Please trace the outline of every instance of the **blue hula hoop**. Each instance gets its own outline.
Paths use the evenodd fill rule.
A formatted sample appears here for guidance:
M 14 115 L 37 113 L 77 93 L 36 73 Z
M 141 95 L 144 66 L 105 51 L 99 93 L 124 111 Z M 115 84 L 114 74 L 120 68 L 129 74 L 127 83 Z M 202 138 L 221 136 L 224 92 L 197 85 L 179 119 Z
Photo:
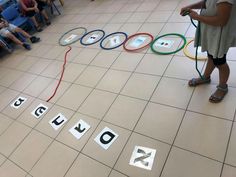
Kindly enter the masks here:
M 112 33 L 103 38 L 101 42 L 100 43 L 100 47 L 105 50 L 111 50 L 119 47 L 123 45 L 123 43 L 127 40 L 128 36 L 126 33 L 122 32 L 115 32 L 113 33 Z M 103 42 L 106 41 L 104 40 L 113 35 L 117 35 L 115 34 L 121 34 L 125 36 L 125 40 L 120 44 L 114 47 L 112 47 L 108 48 L 103 46 Z
M 96 30 L 89 31 L 89 32 L 85 34 L 81 37 L 80 42 L 81 44 L 87 46 L 92 45 L 100 41 L 105 35 L 105 31 L 100 29 L 96 29 Z M 84 43 L 83 40 L 86 36 L 92 33 L 94 33 L 95 32 L 101 32 L 102 34 L 102 35 L 99 40 L 96 41 L 92 43 Z

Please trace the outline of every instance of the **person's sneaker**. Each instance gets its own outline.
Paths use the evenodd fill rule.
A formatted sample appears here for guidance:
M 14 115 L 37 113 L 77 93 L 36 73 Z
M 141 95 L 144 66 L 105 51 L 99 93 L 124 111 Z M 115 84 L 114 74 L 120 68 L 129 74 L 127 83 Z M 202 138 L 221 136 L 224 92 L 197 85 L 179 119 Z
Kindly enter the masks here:
M 25 43 L 23 43 L 23 47 L 27 50 L 31 50 L 31 46 L 29 44 Z
M 30 40 L 32 43 L 36 43 L 40 41 L 40 38 L 33 36 L 30 38 Z

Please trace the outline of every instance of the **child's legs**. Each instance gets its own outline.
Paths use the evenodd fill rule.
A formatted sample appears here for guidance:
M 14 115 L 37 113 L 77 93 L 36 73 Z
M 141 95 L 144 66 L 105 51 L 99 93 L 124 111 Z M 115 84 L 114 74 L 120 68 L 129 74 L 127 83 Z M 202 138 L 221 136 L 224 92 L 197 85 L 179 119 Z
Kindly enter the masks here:
M 216 59 L 214 59 L 219 61 L 215 61 L 215 64 L 219 71 L 219 85 L 223 87 L 226 87 L 227 86 L 227 82 L 229 77 L 230 71 L 230 69 L 226 61 L 226 56 L 225 54 L 222 58 Z
M 211 75 L 216 66 L 214 65 L 213 58 L 212 56 L 208 54 L 208 58 L 207 63 L 203 76 L 206 78 L 210 78 Z
M 42 10 L 41 13 L 46 20 L 47 22 L 49 19 L 49 18 L 45 10 Z
M 203 75 L 203 79 L 202 77 L 194 78 L 190 80 L 189 81 L 189 86 L 196 86 L 198 85 L 210 83 L 210 77 L 212 73 L 216 66 L 214 65 L 213 61 L 213 57 L 210 55 L 208 55 L 208 58 L 205 70 Z
M 226 85 L 229 77 L 230 71 L 230 69 L 227 63 L 218 67 L 219 71 L 219 85 Z
M 26 32 L 20 28 L 15 26 L 16 25 L 9 24 L 9 30 L 12 32 L 18 32 L 22 34 L 23 34 L 23 36 L 27 37 L 25 38 L 29 38 L 32 36 L 30 35 Z
M 31 19 L 35 27 L 38 28 L 39 26 L 38 22 L 37 22 L 35 17 L 36 13 L 35 11 L 31 10 L 32 11 L 28 11 L 24 14 Z
M 6 37 L 10 39 L 14 42 L 19 45 L 23 45 L 23 42 L 22 42 L 17 38 L 10 32 L 6 34 Z
M 37 21 L 36 20 L 35 16 L 31 17 L 31 19 L 33 22 L 36 28 L 39 28 L 39 25 Z
M 41 1 L 38 1 L 38 8 L 40 12 L 46 20 L 47 22 L 49 19 L 49 18 L 44 8 L 46 5 L 46 3 Z
M 9 27 L 3 28 L 0 30 L 0 35 L 2 36 L 10 39 L 17 44 L 22 45 L 24 44 L 12 34 L 10 30 L 10 24 Z
M 230 71 L 228 64 L 226 62 L 226 55 L 223 55 L 225 56 L 221 58 L 217 58 L 213 60 L 214 63 L 217 68 L 218 68 L 219 72 L 219 86 L 218 84 L 216 91 L 211 95 L 212 96 L 208 99 L 212 102 L 218 103 L 219 102 L 222 100 L 228 91 L 228 89 L 227 82 L 229 77 Z

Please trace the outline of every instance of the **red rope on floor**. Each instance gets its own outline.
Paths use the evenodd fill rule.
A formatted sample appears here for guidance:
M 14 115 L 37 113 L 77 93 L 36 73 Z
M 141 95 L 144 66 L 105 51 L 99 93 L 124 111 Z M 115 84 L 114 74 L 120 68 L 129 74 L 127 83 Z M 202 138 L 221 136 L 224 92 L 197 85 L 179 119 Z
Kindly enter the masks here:
M 71 46 L 68 46 L 69 48 L 65 54 L 63 67 L 62 68 L 62 72 L 59 80 L 55 90 L 54 91 L 52 95 L 46 102 L 48 102 L 54 97 L 61 82 L 64 74 L 65 68 L 65 66 L 67 62 L 67 55 L 71 50 L 72 49 Z

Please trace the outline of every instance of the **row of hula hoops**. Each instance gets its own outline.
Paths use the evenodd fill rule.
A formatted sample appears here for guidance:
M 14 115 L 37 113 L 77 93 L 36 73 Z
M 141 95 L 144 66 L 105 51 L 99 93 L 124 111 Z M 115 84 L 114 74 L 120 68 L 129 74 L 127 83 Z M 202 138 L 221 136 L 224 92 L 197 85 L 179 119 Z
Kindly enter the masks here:
M 116 32 L 106 35 L 104 30 L 98 29 L 87 32 L 87 29 L 83 27 L 78 27 L 70 30 L 65 33 L 60 37 L 59 42 L 60 46 L 65 46 L 70 45 L 78 41 L 83 45 L 86 46 L 92 45 L 97 43 L 100 42 L 100 47 L 105 50 L 112 50 L 119 47 L 123 45 L 124 50 L 128 51 L 129 52 L 136 52 L 144 49 L 150 47 L 152 51 L 153 52 L 160 55 L 169 55 L 174 54 L 178 52 L 183 49 L 185 55 L 191 59 L 195 59 L 195 56 L 193 56 L 189 53 L 187 49 L 190 43 L 192 43 L 194 40 L 187 42 L 186 38 L 182 35 L 177 33 L 170 33 L 162 35 L 159 36 L 154 39 L 153 35 L 149 33 L 137 33 L 129 36 L 124 32 Z M 175 36 L 180 37 L 183 41 L 183 42 L 180 47 L 173 51 L 163 52 L 156 49 L 154 44 L 160 39 L 168 36 Z M 136 48 L 129 48 L 127 44 L 130 41 L 137 37 L 138 36 L 148 36 L 151 40 L 146 44 Z M 115 46 L 111 47 L 106 47 L 106 45 L 105 41 L 110 37 L 115 35 L 123 35 L 124 37 L 124 41 L 119 44 Z M 76 30 L 83 30 L 83 34 L 80 37 L 73 41 L 68 43 L 63 43 L 63 38 L 67 35 L 71 33 Z M 94 33 L 101 33 L 100 37 L 95 41 L 94 42 L 88 43 L 84 42 L 84 39 Z M 203 57 L 198 57 L 199 60 L 204 60 L 207 58 Z

